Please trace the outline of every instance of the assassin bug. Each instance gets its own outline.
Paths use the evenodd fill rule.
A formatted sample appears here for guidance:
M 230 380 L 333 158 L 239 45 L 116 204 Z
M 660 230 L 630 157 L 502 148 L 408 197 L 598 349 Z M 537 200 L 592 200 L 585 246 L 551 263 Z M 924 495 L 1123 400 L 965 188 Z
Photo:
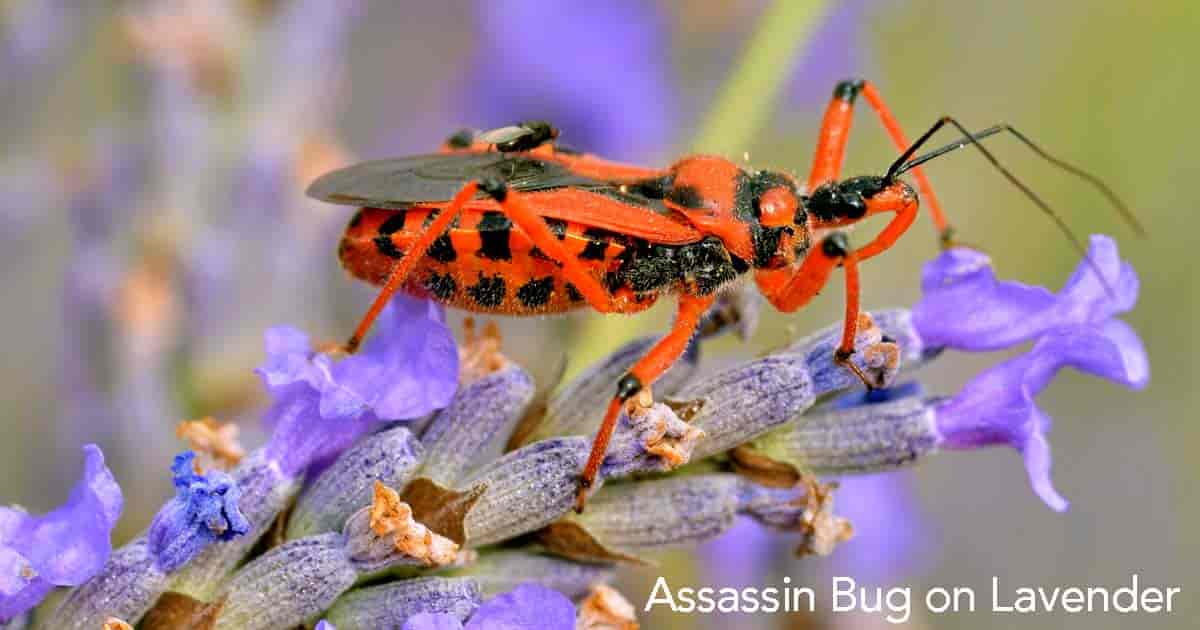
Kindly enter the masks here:
M 461 132 L 448 139 L 441 153 L 362 163 L 321 176 L 309 188 L 308 195 L 328 202 L 362 207 L 349 224 L 339 248 L 340 261 L 353 276 L 384 287 L 344 348 L 352 353 L 391 296 L 400 289 L 470 311 L 515 315 L 558 313 L 587 306 L 605 314 L 642 312 L 665 294 L 677 295 L 678 309 L 672 329 L 618 381 L 580 480 L 578 510 L 594 482 L 623 405 L 665 372 L 684 352 L 701 318 L 723 286 L 752 271 L 759 290 L 781 312 L 795 312 L 818 294 L 838 265 L 844 269 L 846 296 L 844 330 L 833 360 L 854 372 L 868 388 L 876 386 L 852 361 L 859 311 L 858 264 L 890 248 L 917 218 L 918 193 L 898 176 L 910 171 L 944 243 L 950 242 L 950 228 L 920 163 L 962 146 L 975 145 L 1046 212 L 1053 212 L 997 162 L 977 140 L 1007 130 L 1045 157 L 1103 187 L 1091 176 L 1051 158 L 1010 127 L 1000 125 L 973 136 L 953 118 L 943 118 L 911 145 L 874 87 L 866 81 L 839 82 L 823 119 L 813 165 L 804 187 L 786 173 L 745 169 L 721 156 L 688 155 L 664 170 L 616 163 L 556 145 L 557 129 L 538 120 L 479 134 Z M 868 102 L 902 155 L 884 175 L 839 179 L 855 102 L 860 95 Z M 884 228 L 864 246 L 852 249 L 843 228 L 872 215 L 894 213 Z M 947 123 L 960 130 L 963 140 L 916 159 L 915 151 Z

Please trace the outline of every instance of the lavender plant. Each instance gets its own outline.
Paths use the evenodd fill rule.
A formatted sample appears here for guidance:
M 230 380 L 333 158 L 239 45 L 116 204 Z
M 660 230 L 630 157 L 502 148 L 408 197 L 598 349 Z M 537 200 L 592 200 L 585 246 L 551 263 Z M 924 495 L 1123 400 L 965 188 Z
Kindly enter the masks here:
M 218 469 L 229 433 L 208 432 L 205 453 L 178 455 L 171 471 L 177 490 L 141 537 L 110 553 L 108 537 L 122 498 L 96 447 L 89 447 L 86 475 L 63 508 L 37 519 L 10 507 L 3 512 L 0 612 L 11 627 L 96 628 L 140 623 L 143 628 L 284 628 L 319 621 L 322 628 L 486 628 L 571 628 L 634 623 L 629 603 L 603 585 L 620 565 L 643 565 L 659 550 L 709 541 L 731 527 L 739 514 L 795 535 L 799 553 L 828 554 L 850 537 L 851 523 L 834 512 L 833 487 L 818 480 L 825 476 L 875 472 L 913 465 L 941 450 L 1010 445 L 1021 453 L 1033 490 L 1054 510 L 1067 504 L 1050 482 L 1049 419 L 1033 399 L 1065 365 L 1136 389 L 1148 382 L 1148 362 L 1136 333 L 1115 317 L 1137 301 L 1137 276 L 1106 237 L 1094 237 L 1086 259 L 1059 293 L 997 279 L 986 256 L 969 249 L 951 248 L 924 268 L 922 299 L 911 309 L 875 311 L 860 322 L 858 366 L 892 388 L 857 392 L 857 378 L 830 361 L 841 327 L 834 325 L 764 356 L 710 372 L 698 363 L 703 340 L 730 327 L 735 295 L 724 300 L 690 353 L 659 383 L 656 396 L 631 400 L 601 472 L 602 486 L 581 515 L 572 511 L 577 476 L 589 450 L 589 436 L 613 380 L 651 339 L 636 339 L 581 373 L 538 406 L 532 377 L 497 351 L 496 339 L 486 336 L 456 349 L 439 307 L 412 297 L 396 297 L 361 354 L 340 359 L 314 349 L 303 332 L 284 326 L 267 331 L 267 361 L 257 370 L 274 401 L 264 416 L 272 437 L 226 473 Z M 953 396 L 927 396 L 907 372 L 956 350 L 975 352 L 1031 342 L 1030 350 L 984 370 Z M 72 587 L 60 601 L 42 600 L 54 586 Z

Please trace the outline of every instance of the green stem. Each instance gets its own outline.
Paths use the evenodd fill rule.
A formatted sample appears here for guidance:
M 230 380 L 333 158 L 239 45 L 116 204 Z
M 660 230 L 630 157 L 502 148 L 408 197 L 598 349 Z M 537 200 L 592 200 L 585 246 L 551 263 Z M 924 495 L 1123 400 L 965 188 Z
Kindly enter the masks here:
M 741 153 L 765 125 L 776 104 L 780 90 L 791 76 L 801 49 L 826 12 L 828 0 L 776 0 L 761 17 L 757 28 L 731 74 L 718 93 L 718 98 L 704 120 L 694 144 L 697 150 L 725 155 Z

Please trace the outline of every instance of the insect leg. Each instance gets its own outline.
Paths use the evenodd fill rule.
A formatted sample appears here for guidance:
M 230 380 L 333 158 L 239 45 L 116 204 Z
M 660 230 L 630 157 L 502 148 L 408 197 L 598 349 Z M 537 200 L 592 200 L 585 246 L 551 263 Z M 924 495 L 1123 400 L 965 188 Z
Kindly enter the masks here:
M 808 190 L 813 190 L 819 186 L 834 180 L 839 176 L 851 126 L 854 102 L 860 93 L 875 111 L 886 131 L 901 152 L 905 151 L 911 146 L 898 122 L 884 102 L 872 83 L 862 80 L 847 80 L 839 83 L 835 88 L 832 100 L 823 119 L 813 164 L 808 181 Z M 941 206 L 925 173 L 919 168 L 913 168 L 912 172 L 922 197 L 943 240 L 948 240 L 950 229 Z M 902 218 L 898 216 L 892 222 L 899 225 Z
M 833 269 L 841 264 L 845 272 L 846 288 L 845 316 L 842 337 L 833 361 L 852 371 L 868 388 L 876 386 L 850 359 L 855 350 L 854 344 L 860 312 L 858 262 L 858 254 L 849 247 L 848 239 L 843 232 L 833 232 L 824 238 L 819 247 L 813 248 L 805 258 L 800 268 L 793 272 L 788 270 L 764 270 L 756 273 L 756 282 L 769 302 L 781 312 L 794 312 L 808 303 L 824 288 Z
M 580 480 L 575 511 L 582 512 L 588 491 L 594 484 L 624 404 L 644 388 L 649 386 L 675 363 L 685 350 L 698 325 L 700 318 L 715 301 L 715 295 L 703 296 L 684 294 L 679 298 L 676 319 L 670 331 L 618 381 L 616 394 L 609 404 L 602 423 L 594 439 L 591 451 Z
M 392 268 L 379 294 L 343 348 L 346 353 L 354 353 L 376 319 L 393 295 L 399 290 L 417 262 L 423 257 L 433 242 L 447 230 L 464 205 L 474 197 L 479 188 L 477 182 L 469 182 L 454 196 L 448 205 L 421 234 L 411 248 Z
M 502 212 L 518 227 L 524 232 L 531 242 L 552 260 L 562 265 L 563 275 L 594 309 L 602 313 L 608 313 L 614 310 L 611 298 L 604 287 L 577 258 L 568 252 L 561 242 L 551 231 L 543 218 L 530 209 L 521 198 L 521 193 L 510 194 L 507 185 L 498 178 L 486 177 L 479 180 L 479 189 L 488 194 L 499 203 Z

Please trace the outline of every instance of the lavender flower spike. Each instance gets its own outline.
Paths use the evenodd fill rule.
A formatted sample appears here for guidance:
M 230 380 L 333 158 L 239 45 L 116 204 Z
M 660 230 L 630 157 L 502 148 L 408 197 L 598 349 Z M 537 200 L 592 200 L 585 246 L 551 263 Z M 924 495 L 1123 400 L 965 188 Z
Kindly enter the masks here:
M 912 308 L 912 320 L 925 346 L 977 351 L 1001 349 L 1033 339 L 1057 327 L 1103 322 L 1131 308 L 1136 301 L 1139 287 L 1137 275 L 1129 264 L 1121 261 L 1115 242 L 1107 236 L 1093 235 L 1086 260 L 1082 261 L 1060 292 L 1055 294 L 1043 288 L 1015 282 L 998 282 L 987 255 L 967 248 L 951 248 L 925 266 L 922 276 L 923 298 Z
M 1126 324 L 1116 319 L 1101 324 L 1061 328 L 1042 337 L 1028 353 L 999 364 L 979 374 L 957 395 L 938 404 L 935 409 L 935 424 L 941 446 L 951 449 L 971 449 L 998 444 L 1010 445 L 1022 454 L 1033 489 L 1053 510 L 1064 511 L 1069 504 L 1053 487 L 1049 475 L 1051 461 L 1047 434 L 1051 419 L 1035 405 L 1034 398 L 1051 380 L 1060 368 L 1067 366 L 1137 389 L 1144 387 L 1149 377 L 1148 361 L 1140 340 Z
M 122 492 L 104 461 L 103 452 L 95 445 L 90 444 L 83 447 L 85 458 L 83 475 L 62 506 L 40 517 L 32 516 L 18 507 L 0 507 L 0 623 L 5 623 L 34 607 L 56 586 L 76 586 L 88 580 L 102 568 L 111 551 L 110 533 L 120 514 L 123 504 Z
M 192 469 L 196 453 L 189 451 L 176 455 L 172 468 L 177 494 L 159 512 L 151 523 L 147 536 L 150 549 L 160 571 L 171 572 L 184 565 L 212 542 L 231 540 L 248 532 L 252 527 L 237 505 L 242 493 L 236 482 L 228 475 L 219 471 L 212 471 L 205 475 L 198 474 Z

